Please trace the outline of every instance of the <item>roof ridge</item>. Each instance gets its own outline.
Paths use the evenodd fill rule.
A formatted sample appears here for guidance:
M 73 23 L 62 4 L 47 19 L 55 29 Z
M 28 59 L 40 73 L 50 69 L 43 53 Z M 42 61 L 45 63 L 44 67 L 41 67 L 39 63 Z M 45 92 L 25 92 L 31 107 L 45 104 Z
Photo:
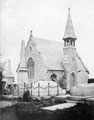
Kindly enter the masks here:
M 35 38 L 35 39 L 39 39 L 48 41 L 53 42 L 62 43 L 62 39 L 61 41 L 51 40 L 44 38 L 33 37 L 32 39 Z
M 89 71 L 83 62 L 81 58 L 81 56 L 80 58 L 77 52 L 76 53 L 76 54 L 80 60 L 82 64 L 88 73 L 89 75 Z

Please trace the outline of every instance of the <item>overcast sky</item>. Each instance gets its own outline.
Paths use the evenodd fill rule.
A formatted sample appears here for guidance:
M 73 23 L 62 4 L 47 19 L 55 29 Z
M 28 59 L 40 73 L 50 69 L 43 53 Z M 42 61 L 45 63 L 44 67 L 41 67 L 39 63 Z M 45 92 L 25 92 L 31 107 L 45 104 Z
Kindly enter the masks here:
M 89 69 L 90 73 L 90 77 L 94 77 L 94 0 L 0 0 L 1 2 L 0 6 L 1 16 L 1 26 L 0 30 L 1 36 L 1 52 L 3 56 L 2 57 L 2 61 L 6 61 L 11 58 L 12 70 L 16 78 L 16 69 L 19 62 L 20 56 L 21 42 L 24 38 L 26 44 L 27 42 L 30 34 L 30 30 L 33 30 L 33 35 L 34 37 L 45 38 L 51 40 L 58 41 L 62 41 L 62 37 L 63 37 L 67 20 L 68 12 L 68 8 L 70 5 L 71 11 L 71 15 L 75 32 L 75 33 L 77 37 L 76 45 L 77 51 L 79 55 L 82 59 L 88 69 Z

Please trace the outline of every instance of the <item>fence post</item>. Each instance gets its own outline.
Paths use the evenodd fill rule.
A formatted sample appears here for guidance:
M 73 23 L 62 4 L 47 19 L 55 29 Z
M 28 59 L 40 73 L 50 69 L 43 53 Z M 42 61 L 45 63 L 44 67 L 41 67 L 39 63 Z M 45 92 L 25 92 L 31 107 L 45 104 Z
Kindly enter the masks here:
M 7 84 L 7 95 L 9 95 L 9 89 Z
M 57 97 L 59 94 L 59 85 L 57 81 Z
M 24 94 L 25 92 L 25 81 L 24 83 Z
M 32 82 L 31 84 L 31 97 L 32 95 Z
M 1 88 L 2 86 L 1 91 L 1 95 L 3 95 L 3 83 L 1 83 Z
M 50 83 L 48 83 L 48 97 L 50 94 Z
M 8 86 L 6 86 L 7 94 L 8 96 Z
M 10 92 L 12 96 L 13 91 L 13 87 L 11 83 L 11 92 Z
M 18 85 L 18 96 L 19 94 L 19 83 Z
M 40 97 L 40 83 L 38 83 L 38 97 Z
M 11 96 L 11 83 L 10 86 L 10 93 L 9 93 Z
M 14 97 L 14 85 L 12 83 L 12 93 Z
M 28 90 L 28 84 L 26 84 L 27 86 L 26 85 L 27 88 L 27 92 Z

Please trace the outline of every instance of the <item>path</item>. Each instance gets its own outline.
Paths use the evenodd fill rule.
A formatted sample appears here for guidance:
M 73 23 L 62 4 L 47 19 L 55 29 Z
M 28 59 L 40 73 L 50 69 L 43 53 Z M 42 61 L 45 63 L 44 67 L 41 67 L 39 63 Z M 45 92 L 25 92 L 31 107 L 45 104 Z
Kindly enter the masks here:
M 17 101 L 13 102 L 15 101 L 0 101 L 0 108 L 2 108 L 14 105 L 16 102 Z
M 62 103 L 64 104 L 52 105 L 54 106 L 45 107 L 41 108 L 41 109 L 53 111 L 60 109 L 63 109 L 72 107 L 76 105 L 75 103 Z

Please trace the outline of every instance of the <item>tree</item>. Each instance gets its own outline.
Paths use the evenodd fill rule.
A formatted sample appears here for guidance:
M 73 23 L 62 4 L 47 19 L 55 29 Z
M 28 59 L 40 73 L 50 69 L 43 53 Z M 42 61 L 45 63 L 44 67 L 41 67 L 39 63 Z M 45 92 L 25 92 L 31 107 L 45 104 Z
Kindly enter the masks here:
M 1 64 L 3 63 L 0 63 L 0 95 L 2 95 L 2 92 L 4 88 L 5 84 L 5 82 L 3 81 L 4 75 L 3 76 L 4 67 L 5 63 Z
M 64 74 L 59 81 L 59 84 L 62 89 L 66 89 L 66 82 L 67 76 L 66 78 L 66 73 L 64 73 Z
M 4 77 L 3 74 L 3 67 L 1 63 L 0 66 L 0 83 L 2 81 Z

